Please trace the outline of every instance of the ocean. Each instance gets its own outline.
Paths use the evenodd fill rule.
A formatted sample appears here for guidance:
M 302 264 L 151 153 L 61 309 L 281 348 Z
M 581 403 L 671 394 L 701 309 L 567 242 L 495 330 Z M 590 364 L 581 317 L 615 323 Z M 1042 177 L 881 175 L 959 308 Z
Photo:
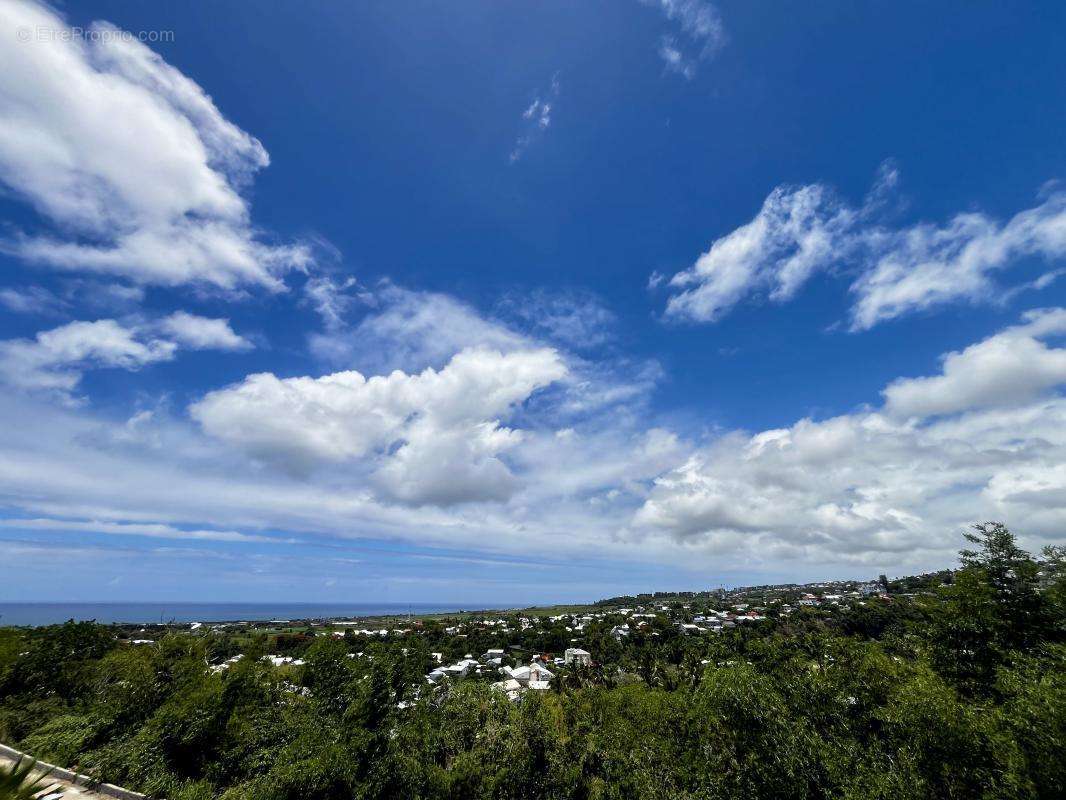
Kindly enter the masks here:
M 130 623 L 251 621 L 290 620 L 315 618 L 358 617 L 454 612 L 465 608 L 459 604 L 402 603 L 243 603 L 150 602 L 133 603 L 0 603 L 0 626 L 38 626 L 61 623 L 71 619 L 78 621 L 94 620 L 100 623 Z

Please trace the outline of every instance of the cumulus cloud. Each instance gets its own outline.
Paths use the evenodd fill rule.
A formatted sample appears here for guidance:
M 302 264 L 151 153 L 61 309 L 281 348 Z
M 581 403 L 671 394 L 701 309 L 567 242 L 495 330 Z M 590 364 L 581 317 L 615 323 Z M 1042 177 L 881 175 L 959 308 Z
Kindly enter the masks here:
M 705 0 L 641 0 L 647 5 L 658 7 L 670 22 L 674 23 L 679 30 L 678 35 L 665 35 L 660 38 L 658 51 L 668 71 L 674 72 L 690 79 L 695 75 L 699 61 L 710 58 L 726 44 L 727 36 L 719 13 L 713 5 Z
M 23 234 L 2 243 L 3 249 L 28 261 L 63 269 L 122 275 L 138 283 L 169 285 L 196 283 L 231 289 L 245 284 L 280 289 L 280 276 L 289 269 L 306 267 L 312 259 L 306 246 L 269 244 L 251 225 L 248 205 L 239 190 L 270 160 L 260 142 L 224 118 L 205 91 L 133 37 L 125 37 L 106 23 L 94 23 L 92 37 L 52 36 L 17 42 L 16 30 L 68 31 L 68 25 L 48 7 L 30 0 L 0 0 L 0 33 L 11 44 L 0 49 L 0 181 L 35 208 L 54 230 L 40 235 Z
M 667 560 L 672 557 L 644 550 L 639 543 L 610 547 L 651 478 L 678 461 L 686 445 L 665 430 L 642 431 L 624 418 L 607 419 L 599 429 L 557 429 L 509 425 L 484 425 L 489 419 L 469 423 L 482 428 L 472 433 L 460 418 L 438 429 L 449 449 L 465 436 L 472 444 L 450 465 L 459 476 L 476 474 L 481 454 L 505 446 L 508 497 L 494 486 L 479 485 L 461 504 L 439 476 L 415 472 L 415 458 L 384 477 L 376 474 L 397 450 L 390 445 L 354 459 L 315 462 L 325 466 L 307 475 L 265 468 L 232 442 L 202 433 L 197 424 L 165 414 L 137 415 L 133 436 L 125 419 L 113 420 L 107 412 L 90 408 L 63 409 L 28 400 L 15 393 L 0 393 L 0 417 L 20 420 L 20 425 L 0 427 L 0 504 L 22 517 L 170 526 L 183 530 L 281 531 L 301 537 L 328 537 L 336 547 L 353 538 L 399 539 L 424 546 L 470 547 L 479 552 L 584 558 L 583 564 L 602 559 Z M 492 437 L 511 428 L 522 440 L 492 441 Z M 437 439 L 419 440 L 428 458 Z M 502 475 L 500 468 L 481 459 L 491 477 Z
M 193 349 L 244 349 L 248 343 L 232 331 L 226 320 L 214 320 L 178 312 L 157 323 L 125 325 L 113 319 L 72 322 L 38 334 L 32 339 L 15 339 L 0 341 L 0 379 L 9 386 L 24 390 L 50 392 L 66 402 L 76 401 L 71 394 L 80 382 L 85 371 L 97 368 L 135 370 L 152 363 L 171 360 L 181 346 Z
M 884 321 L 954 302 L 991 302 L 1004 295 L 993 276 L 1026 258 L 1059 259 L 1066 255 L 1066 194 L 1056 193 L 1002 223 L 980 212 L 960 213 L 943 225 L 924 223 L 892 228 L 882 217 L 885 199 L 899 179 L 894 169 L 887 165 L 863 205 L 851 207 L 824 184 L 774 188 L 753 220 L 721 237 L 690 268 L 677 273 L 666 283 L 672 291 L 665 310 L 668 317 L 700 322 L 716 322 L 740 302 L 765 292 L 773 302 L 787 302 L 816 272 L 853 275 L 850 290 L 854 300 L 849 316 L 851 330 L 866 330 Z M 1059 273 L 1053 271 L 1019 288 L 1044 289 Z M 663 282 L 655 275 L 652 286 Z
M 364 377 L 343 373 L 315 378 L 251 377 L 194 405 L 192 422 L 158 413 L 137 418 L 135 436 L 126 420 L 112 422 L 91 409 L 59 410 L 0 392 L 0 413 L 21 423 L 0 429 L 0 503 L 22 517 L 127 525 L 168 526 L 178 531 L 282 531 L 305 536 L 398 538 L 424 545 L 464 546 L 481 551 L 605 559 L 765 574 L 788 564 L 789 575 L 923 570 L 950 564 L 966 525 L 979 519 L 1006 519 L 1033 544 L 1061 540 L 1066 523 L 1066 406 L 1059 383 L 991 403 L 987 393 L 971 393 L 965 407 L 899 414 L 886 395 L 885 406 L 760 432 L 732 431 L 698 443 L 637 413 L 597 414 L 570 428 L 554 424 L 561 411 L 539 417 L 528 409 L 568 380 L 559 353 L 472 349 L 436 369 Z M 1034 312 L 996 336 L 1030 337 L 1052 349 L 1065 313 L 1055 309 Z M 308 471 L 263 468 L 263 459 L 305 465 Z M 935 378 L 953 374 L 946 360 Z
M 227 319 L 207 318 L 182 311 L 178 311 L 161 320 L 159 328 L 177 343 L 190 349 L 198 350 L 213 349 L 235 351 L 251 349 L 252 345 L 248 340 L 233 331 Z
M 353 370 L 314 378 L 280 379 L 269 373 L 254 374 L 235 386 L 210 393 L 189 409 L 207 433 L 244 449 L 256 457 L 301 469 L 374 455 L 380 463 L 375 478 L 394 497 L 412 502 L 455 502 L 504 496 L 511 481 L 510 471 L 498 457 L 521 440 L 521 433 L 501 426 L 499 420 L 536 391 L 565 376 L 566 369 L 557 353 L 549 349 L 505 353 L 484 349 L 467 349 L 454 356 L 443 369 L 411 374 L 398 371 L 368 378 Z
M 115 320 L 107 319 L 92 322 L 82 321 L 74 322 L 37 334 L 34 339 L 17 339 L 0 342 L 0 376 L 10 386 L 31 390 L 49 390 L 65 396 L 76 387 L 86 369 L 97 367 L 107 367 L 133 370 L 150 363 L 172 359 L 177 348 L 176 343 L 156 338 L 142 338 L 135 330 L 124 327 Z
M 969 411 L 959 418 L 922 425 L 898 421 L 877 412 L 848 415 L 819 422 L 805 419 L 788 428 L 749 435 L 732 433 L 660 478 L 633 521 L 637 530 L 663 532 L 688 546 L 717 553 L 735 564 L 771 563 L 786 560 L 877 565 L 933 564 L 948 561 L 965 525 L 976 519 L 1008 519 L 1022 532 L 1037 537 L 1059 537 L 1066 518 L 1066 506 L 1054 506 L 1022 486 L 1037 488 L 1046 499 L 1056 491 L 1061 501 L 1066 484 L 1060 461 L 1066 456 L 1066 440 L 1058 430 L 1066 418 L 1066 404 L 1059 398 L 1007 411 Z
M 548 130 L 552 123 L 552 115 L 560 90 L 559 76 L 557 72 L 552 78 L 549 88 L 546 92 L 538 92 L 531 103 L 522 114 L 522 123 L 523 133 L 518 136 L 509 156 L 509 161 L 513 163 L 519 160 L 530 146 Z
M 495 315 L 487 315 L 451 296 L 438 293 L 412 291 L 387 283 L 360 298 L 372 309 L 353 327 L 338 326 L 310 337 L 311 351 L 329 365 L 384 373 L 397 369 L 410 373 L 444 366 L 456 353 L 469 348 L 487 348 L 504 354 L 547 347 L 556 348 L 567 365 L 566 375 L 532 399 L 522 410 L 528 415 L 538 416 L 545 425 L 569 425 L 612 409 L 614 414 L 636 413 L 662 376 L 662 369 L 654 360 L 634 360 L 613 356 L 594 358 L 581 355 L 611 342 L 614 315 L 593 294 L 575 291 L 560 293 L 541 291 L 509 294 L 496 305 Z
M 894 415 L 924 417 L 947 414 L 971 408 L 1016 405 L 1030 401 L 1066 381 L 1066 349 L 1049 347 L 1041 339 L 1066 333 L 1066 309 L 1028 311 L 1023 325 L 1010 328 L 958 352 L 948 353 L 942 357 L 943 369 L 941 375 L 897 380 L 884 389 L 885 409 Z
M 886 407 L 819 421 L 804 419 L 787 428 L 725 435 L 656 480 L 650 495 L 633 518 L 635 531 L 666 533 L 679 542 L 730 557 L 737 563 L 797 559 L 821 563 L 926 564 L 948 558 L 961 530 L 974 519 L 1008 519 L 1019 529 L 1036 537 L 1061 537 L 1066 517 L 1066 473 L 1061 466 L 1066 455 L 1066 401 L 1053 390 L 1066 383 L 1066 351 L 1050 349 L 1035 338 L 1066 332 L 1066 311 L 1059 309 L 1029 313 L 1023 323 L 962 351 L 945 356 L 941 375 L 895 381 L 885 391 Z

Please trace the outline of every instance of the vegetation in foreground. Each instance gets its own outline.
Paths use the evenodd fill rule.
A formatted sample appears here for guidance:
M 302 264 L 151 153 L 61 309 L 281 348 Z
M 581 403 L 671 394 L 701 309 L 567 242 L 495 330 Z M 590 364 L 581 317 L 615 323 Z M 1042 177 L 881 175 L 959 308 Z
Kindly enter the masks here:
M 37 800 L 51 785 L 48 773 L 37 770 L 37 762 L 30 758 L 21 758 L 8 766 L 0 762 L 0 800 Z M 57 789 L 48 793 L 49 800 L 60 797 L 63 793 L 61 789 Z
M 483 680 L 457 680 L 432 689 L 424 681 L 433 646 L 472 651 L 515 643 L 537 650 L 571 641 L 547 619 L 503 643 L 490 636 L 450 642 L 432 630 L 367 644 L 354 638 L 285 635 L 236 641 L 224 634 L 169 635 L 150 647 L 119 643 L 112 628 L 87 623 L 0 632 L 0 738 L 47 760 L 70 765 L 167 800 L 347 800 L 351 798 L 670 798 L 841 798 L 1063 798 L 1066 789 L 1066 552 L 1052 547 L 1039 562 L 1020 549 L 1003 525 L 978 525 L 949 583 L 910 597 L 851 605 L 831 615 L 814 608 L 705 636 L 686 636 L 677 626 L 657 620 L 621 640 L 611 636 L 609 619 L 581 631 L 581 646 L 593 653 L 594 666 L 562 671 L 549 692 L 528 692 L 514 703 Z M 306 663 L 277 668 L 260 656 L 283 649 Z M 224 671 L 208 668 L 239 650 L 246 656 Z

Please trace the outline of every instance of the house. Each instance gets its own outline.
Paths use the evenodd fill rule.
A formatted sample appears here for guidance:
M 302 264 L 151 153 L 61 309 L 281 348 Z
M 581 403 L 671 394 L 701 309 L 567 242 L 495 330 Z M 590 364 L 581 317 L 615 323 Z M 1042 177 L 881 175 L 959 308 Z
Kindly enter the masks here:
M 217 674 L 229 669 L 229 667 L 235 664 L 243 658 L 243 654 L 238 654 L 217 665 L 212 666 L 208 669 L 212 673 Z
M 299 666 L 304 665 L 304 660 L 287 656 L 273 655 L 264 655 L 262 660 L 270 662 L 274 667 L 278 667 L 286 665 Z
M 591 663 L 591 655 L 588 651 L 578 648 L 566 648 L 564 655 L 564 662 L 566 665 L 581 666 L 589 666 Z
M 517 700 L 523 690 L 522 685 L 516 680 L 512 678 L 511 678 L 491 684 L 493 690 L 504 692 L 510 700 Z
M 426 680 L 431 684 L 436 684 L 443 680 L 447 675 L 443 668 L 438 668 L 433 670 L 426 676 Z
M 536 663 L 534 663 L 529 666 L 516 668 L 504 667 L 503 672 L 523 686 L 528 686 L 534 682 L 550 682 L 555 676 L 544 667 Z
M 463 659 L 455 664 L 443 668 L 444 672 L 453 677 L 461 677 L 466 675 L 473 667 L 477 666 L 477 662 L 472 659 Z

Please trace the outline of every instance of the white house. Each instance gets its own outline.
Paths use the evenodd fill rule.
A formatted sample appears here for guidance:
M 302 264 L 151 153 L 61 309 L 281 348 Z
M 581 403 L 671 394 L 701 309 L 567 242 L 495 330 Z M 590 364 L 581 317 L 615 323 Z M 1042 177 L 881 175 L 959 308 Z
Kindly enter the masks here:
M 552 673 L 542 666 L 534 663 L 529 666 L 516 668 L 504 667 L 503 672 L 523 686 L 528 686 L 533 682 L 549 682 L 555 677 Z
M 566 648 L 564 655 L 564 662 L 566 665 L 587 666 L 591 665 L 591 655 L 589 652 L 579 648 Z
M 510 700 L 516 700 L 521 695 L 523 688 L 519 682 L 511 677 L 505 680 L 497 682 L 492 684 L 492 689 L 498 691 L 504 692 Z

